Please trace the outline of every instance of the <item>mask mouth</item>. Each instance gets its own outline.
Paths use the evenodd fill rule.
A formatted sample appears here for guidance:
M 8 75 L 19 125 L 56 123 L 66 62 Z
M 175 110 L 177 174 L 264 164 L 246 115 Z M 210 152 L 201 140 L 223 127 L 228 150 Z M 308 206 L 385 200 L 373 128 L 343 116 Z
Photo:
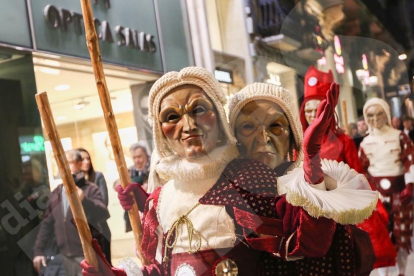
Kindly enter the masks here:
M 191 134 L 193 135 L 189 135 L 184 138 L 182 138 L 182 141 L 190 141 L 196 139 L 202 139 L 204 136 L 204 134 Z

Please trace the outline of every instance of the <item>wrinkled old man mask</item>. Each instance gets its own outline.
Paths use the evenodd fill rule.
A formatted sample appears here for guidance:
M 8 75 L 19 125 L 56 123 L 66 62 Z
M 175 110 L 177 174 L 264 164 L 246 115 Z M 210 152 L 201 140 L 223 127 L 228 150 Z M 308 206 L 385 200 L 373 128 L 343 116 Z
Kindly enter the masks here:
M 313 122 L 315 120 L 318 106 L 319 105 L 321 101 L 319 100 L 309 100 L 305 105 L 305 117 L 308 124 L 309 125 L 311 125 Z
M 290 137 L 289 122 L 279 105 L 273 102 L 265 100 L 259 100 L 247 104 L 242 108 L 240 113 L 237 117 L 235 123 L 235 132 L 237 140 L 241 144 L 239 148 L 241 155 L 244 157 L 258 160 L 273 169 L 285 161 L 288 155 L 290 147 Z
M 183 85 L 174 89 L 163 98 L 161 103 L 159 119 L 162 130 L 170 146 L 179 156 L 187 159 L 196 158 L 207 154 L 215 148 L 220 137 L 219 122 L 216 110 L 213 103 L 200 87 L 189 85 Z
M 388 122 L 387 116 L 386 113 L 383 108 L 379 105 L 373 105 L 369 107 L 368 107 L 366 111 L 367 122 L 368 124 L 372 128 L 380 129 L 385 126 Z

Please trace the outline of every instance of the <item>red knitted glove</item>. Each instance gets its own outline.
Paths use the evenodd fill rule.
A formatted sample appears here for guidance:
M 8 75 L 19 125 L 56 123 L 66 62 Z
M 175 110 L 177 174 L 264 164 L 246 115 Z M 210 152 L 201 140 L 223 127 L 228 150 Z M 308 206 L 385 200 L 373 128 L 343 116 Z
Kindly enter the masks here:
M 83 276 L 127 276 L 126 272 L 124 270 L 112 267 L 111 266 L 107 261 L 103 254 L 101 249 L 96 239 L 93 239 L 92 244 L 93 247 L 97 255 L 99 266 L 99 273 L 96 269 L 96 268 L 90 265 L 84 259 L 81 263 L 82 271 Z
M 405 186 L 407 187 L 400 193 L 400 200 L 402 204 L 407 204 L 412 200 L 413 196 L 413 183 L 409 183 Z
M 304 134 L 303 148 L 304 154 L 304 166 L 305 180 L 311 184 L 320 184 L 323 180 L 323 173 L 321 165 L 320 152 L 321 147 L 324 136 L 328 133 L 330 126 L 332 117 L 334 116 L 335 108 L 338 101 L 340 88 L 339 84 L 333 83 L 326 94 L 326 99 L 319 104 L 316 117 L 314 121 L 307 129 Z
M 116 190 L 118 194 L 118 198 L 123 209 L 127 211 L 131 209 L 131 208 L 134 203 L 134 199 L 130 193 L 133 192 L 135 198 L 135 202 L 137 202 L 139 210 L 142 211 L 144 210 L 145 204 L 149 196 L 142 188 L 140 184 L 136 183 L 130 183 L 124 190 L 121 185 L 117 185 L 115 189 Z

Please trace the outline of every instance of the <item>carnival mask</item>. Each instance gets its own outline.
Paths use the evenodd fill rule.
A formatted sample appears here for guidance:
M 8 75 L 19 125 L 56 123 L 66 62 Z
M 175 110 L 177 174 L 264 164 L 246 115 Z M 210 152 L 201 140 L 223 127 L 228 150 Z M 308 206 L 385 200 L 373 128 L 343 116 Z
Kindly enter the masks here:
M 159 118 L 162 130 L 170 146 L 179 156 L 187 159 L 196 158 L 207 154 L 213 150 L 216 146 L 220 135 L 217 112 L 213 103 L 200 87 L 189 85 L 183 85 L 172 90 L 162 99 L 161 104 Z
M 306 102 L 305 107 L 305 117 L 308 124 L 309 125 L 311 125 L 313 122 L 315 120 L 318 106 L 319 105 L 321 101 L 319 100 L 310 100 Z
M 386 113 L 383 108 L 379 105 L 373 105 L 369 107 L 368 107 L 366 111 L 366 116 L 368 125 L 372 128 L 380 129 L 384 127 L 388 122 L 388 121 Z
M 241 144 L 239 148 L 241 155 L 244 157 L 258 160 L 273 169 L 287 159 L 290 147 L 290 135 L 289 122 L 283 111 L 277 103 L 265 100 L 258 100 L 247 104 L 242 108 L 240 113 L 237 117 L 235 123 L 235 134 L 238 141 Z

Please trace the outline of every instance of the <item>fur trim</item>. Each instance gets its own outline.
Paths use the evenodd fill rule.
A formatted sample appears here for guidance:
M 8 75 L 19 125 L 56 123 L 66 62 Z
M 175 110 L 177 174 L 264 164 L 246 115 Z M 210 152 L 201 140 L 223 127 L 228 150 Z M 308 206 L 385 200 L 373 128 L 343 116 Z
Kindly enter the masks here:
M 211 178 L 220 174 L 221 174 L 229 162 L 236 158 L 239 154 L 236 145 L 226 145 L 215 149 L 208 155 L 192 160 L 182 158 L 176 155 L 163 159 L 156 165 L 155 169 L 159 176 L 166 181 L 173 180 L 171 179 L 188 182 Z

